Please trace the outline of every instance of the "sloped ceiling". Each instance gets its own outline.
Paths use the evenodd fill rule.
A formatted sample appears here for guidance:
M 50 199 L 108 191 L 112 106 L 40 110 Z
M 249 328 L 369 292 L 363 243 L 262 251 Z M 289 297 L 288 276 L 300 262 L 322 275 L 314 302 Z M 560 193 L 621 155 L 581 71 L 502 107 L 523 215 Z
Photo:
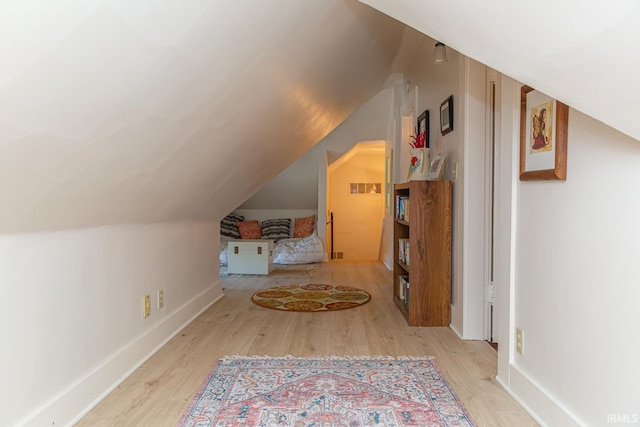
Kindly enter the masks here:
M 108 224 L 221 218 L 329 133 L 338 124 L 381 89 L 393 67 L 406 26 L 354 0 L 242 0 L 135 0 L 8 0 L 0 3 L 0 154 L 0 233 L 67 229 Z
M 638 100 L 640 92 L 640 24 L 640 2 L 633 0 L 604 1 L 600 0 L 540 0 L 533 2 L 506 2 L 502 0 L 466 1 L 432 0 L 360 0 L 365 3 L 448 45 L 461 53 L 552 96 L 636 139 L 640 139 L 640 126 Z
M 402 76 L 394 74 L 388 83 L 389 87 L 379 92 L 345 120 L 320 142 L 313 147 L 240 206 L 241 209 L 306 209 L 317 210 L 319 206 L 319 187 L 325 187 L 319 183 L 320 174 L 326 181 L 326 175 L 320 173 L 320 167 L 325 168 L 329 156 L 339 157 L 360 141 L 380 140 L 386 139 L 392 131 L 389 118 L 392 114 L 393 104 L 393 82 Z M 422 38 L 427 37 L 418 33 Z M 324 192 L 320 197 L 325 197 Z

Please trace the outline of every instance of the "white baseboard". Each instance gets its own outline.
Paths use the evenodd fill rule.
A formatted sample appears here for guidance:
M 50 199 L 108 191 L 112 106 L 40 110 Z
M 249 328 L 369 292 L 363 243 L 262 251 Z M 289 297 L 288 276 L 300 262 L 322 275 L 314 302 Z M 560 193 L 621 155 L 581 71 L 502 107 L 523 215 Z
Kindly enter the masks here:
M 389 271 L 393 271 L 393 262 L 391 258 L 389 257 L 383 256 L 383 257 L 382 261 Z
M 528 414 L 542 427 L 548 427 L 548 426 L 524 401 L 508 387 L 502 379 L 498 376 L 496 376 L 496 380 L 516 401 L 519 405 L 523 407 Z
M 223 296 L 220 279 L 208 288 L 176 310 L 144 334 L 119 350 L 97 368 L 72 384 L 20 422 L 17 426 L 47 426 L 72 425 L 85 415 L 130 375 L 188 324 Z
M 509 376 L 510 384 L 507 385 L 500 377 L 496 377 L 497 382 L 543 427 L 550 426 L 564 426 L 568 427 L 573 426 L 585 427 L 588 425 L 583 422 L 544 388 L 533 379 L 513 365 L 510 365 Z
M 462 310 L 457 305 L 451 304 L 450 307 L 450 318 L 451 320 L 449 325 L 450 329 L 454 331 L 454 333 L 462 340 L 467 339 L 464 337 L 461 329 L 463 328 L 462 319 Z M 459 325 L 455 322 L 458 321 Z
M 462 335 L 455 326 L 454 326 L 451 322 L 449 326 L 452 331 L 457 335 L 459 339 L 464 340 L 463 336 Z

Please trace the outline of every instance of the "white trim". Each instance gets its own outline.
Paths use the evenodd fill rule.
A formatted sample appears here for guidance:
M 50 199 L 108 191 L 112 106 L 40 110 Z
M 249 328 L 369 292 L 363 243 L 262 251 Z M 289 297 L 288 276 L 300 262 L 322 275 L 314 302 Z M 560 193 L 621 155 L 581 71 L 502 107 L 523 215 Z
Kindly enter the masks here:
M 497 143 L 492 130 L 492 125 L 499 125 L 496 121 L 495 115 L 491 103 L 492 99 L 491 95 L 495 94 L 496 76 L 489 71 L 486 74 L 485 88 L 486 92 L 485 105 L 485 143 L 484 176 L 484 248 L 483 297 L 484 339 L 488 341 L 492 339 L 492 329 L 495 323 L 492 324 L 492 315 L 490 307 L 494 304 L 494 314 L 497 319 L 497 307 L 494 300 L 495 288 L 494 290 L 495 282 L 491 276 L 491 269 L 494 263 L 492 248 L 492 240 L 496 234 L 492 234 L 492 222 L 494 218 L 493 205 L 492 207 L 495 176 L 491 172 L 492 167 L 495 163 L 492 140 Z
M 484 165 L 486 114 L 486 67 L 472 59 L 460 56 L 460 94 L 457 109 L 462 138 L 458 144 L 463 170 L 462 180 L 458 180 L 457 190 L 462 193 L 460 203 L 456 208 L 462 216 L 462 229 L 458 229 L 456 233 L 462 233 L 462 246 L 457 249 L 461 257 L 461 294 L 456 299 L 456 304 L 461 305 L 463 311 L 461 328 L 465 339 L 484 340 L 484 291 L 483 287 L 484 261 L 484 195 Z
M 383 257 L 382 261 L 386 268 L 390 271 L 394 270 L 393 269 L 393 264 L 392 257 L 389 257 L 385 255 L 384 254 Z
M 452 331 L 457 335 L 459 339 L 464 340 L 463 336 L 462 335 L 458 329 L 457 329 L 453 323 L 449 323 L 451 324 L 449 326 Z
M 573 426 L 585 427 L 588 425 L 582 421 L 563 404 L 559 401 L 549 392 L 537 382 L 515 366 L 511 364 L 510 371 L 510 390 L 508 390 L 518 401 L 541 425 L 562 426 L 568 427 Z M 521 402 L 527 402 L 526 406 Z
M 499 376 L 496 376 L 495 379 L 503 388 L 519 405 L 523 407 L 528 414 L 542 427 L 547 427 L 547 424 L 535 414 L 529 406 L 516 394 L 505 384 Z
M 223 296 L 221 280 L 217 281 L 144 334 L 116 352 L 100 366 L 75 382 L 20 421 L 17 425 L 22 426 L 64 425 L 70 426 L 78 421 L 187 325 Z
M 496 147 L 496 203 L 494 215 L 496 220 L 495 241 L 496 246 L 494 279 L 496 283 L 496 289 L 499 345 L 498 349 L 498 374 L 506 384 L 510 385 L 510 365 L 513 355 L 513 340 L 515 268 L 516 182 L 516 173 L 517 151 L 514 147 L 514 141 L 518 141 L 519 133 L 519 88 L 516 81 L 501 75 L 497 90 L 496 114 L 500 117 L 500 132 Z

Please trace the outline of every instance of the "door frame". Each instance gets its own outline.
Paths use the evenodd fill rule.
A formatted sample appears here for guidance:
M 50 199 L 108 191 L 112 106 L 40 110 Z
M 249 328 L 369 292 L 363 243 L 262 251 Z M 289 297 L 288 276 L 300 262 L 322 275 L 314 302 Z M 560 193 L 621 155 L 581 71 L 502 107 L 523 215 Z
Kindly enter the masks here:
M 500 134 L 500 117 L 498 113 L 498 105 L 500 85 L 500 75 L 494 70 L 487 67 L 486 80 L 486 100 L 485 105 L 486 111 L 485 146 L 485 177 L 484 184 L 485 206 L 484 272 L 483 285 L 484 289 L 483 296 L 484 340 L 494 343 L 499 343 L 498 324 L 498 311 L 496 284 L 496 222 L 496 189 L 498 185 L 498 161 L 497 157 Z

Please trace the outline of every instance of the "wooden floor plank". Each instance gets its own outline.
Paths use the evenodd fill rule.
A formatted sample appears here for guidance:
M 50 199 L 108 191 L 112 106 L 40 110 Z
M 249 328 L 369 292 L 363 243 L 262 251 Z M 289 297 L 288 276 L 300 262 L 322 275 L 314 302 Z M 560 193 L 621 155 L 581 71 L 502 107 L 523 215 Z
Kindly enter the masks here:
M 294 279 L 261 277 L 223 278 L 224 297 L 186 327 L 84 417 L 76 426 L 174 426 L 193 397 L 200 389 L 218 359 L 228 355 L 313 356 L 343 355 L 358 356 L 434 356 L 439 368 L 479 426 L 534 426 L 538 425 L 496 381 L 497 353 L 484 341 L 461 341 L 449 327 L 424 328 L 408 326 L 392 300 L 392 274 L 379 262 L 333 261 L 314 265 L 309 277 Z M 372 301 L 358 308 L 327 313 L 290 313 L 258 307 L 250 302 L 250 297 L 256 290 L 293 283 L 326 283 L 355 286 L 367 290 L 372 296 Z

